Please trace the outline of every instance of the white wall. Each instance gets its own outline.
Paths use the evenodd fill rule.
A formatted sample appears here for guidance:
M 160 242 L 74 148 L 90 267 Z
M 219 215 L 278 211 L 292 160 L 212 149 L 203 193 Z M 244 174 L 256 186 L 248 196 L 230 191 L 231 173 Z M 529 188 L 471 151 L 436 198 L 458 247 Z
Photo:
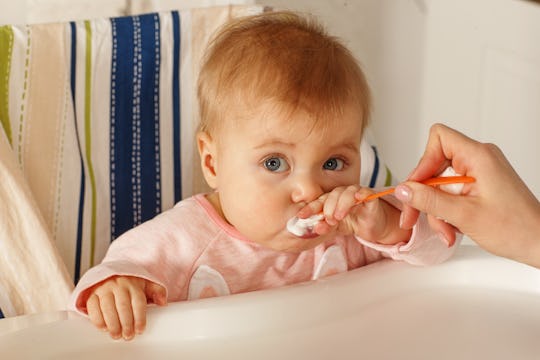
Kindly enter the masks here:
M 444 122 L 480 140 L 495 142 L 501 146 L 522 176 L 538 196 L 540 195 L 540 144 L 536 139 L 540 134 L 540 6 L 537 2 L 519 0 L 226 0 L 28 0 L 22 1 L 0 0 L 0 23 L 44 22 L 129 14 L 157 9 L 162 10 L 178 7 L 188 7 L 232 3 L 258 3 L 310 12 L 318 16 L 327 26 L 330 32 L 342 38 L 361 62 L 369 80 L 374 94 L 374 109 L 372 129 L 382 155 L 398 178 L 404 178 L 414 166 L 421 155 L 430 125 L 435 122 Z
M 15 1 L 11 0 L 0 0 L 0 24 L 10 24 L 43 23 L 59 21 L 65 21 L 135 14 L 144 12 L 165 10 L 182 8 L 201 7 L 217 5 L 238 4 L 249 4 L 254 3 L 254 0 L 19 0 Z
M 38 23 L 77 19 L 90 18 L 101 16 L 105 12 L 115 15 L 124 15 L 127 0 L 19 0 L 15 1 L 7 0 L 0 0 L 0 24 L 12 23 L 13 24 Z
M 508 0 L 465 0 L 443 1 L 430 1 L 426 27 L 426 44 L 420 131 L 422 137 L 426 136 L 428 125 L 433 121 L 444 121 L 483 141 L 496 143 L 503 149 L 519 173 L 540 198 L 540 143 L 537 139 L 540 135 L 540 2 Z

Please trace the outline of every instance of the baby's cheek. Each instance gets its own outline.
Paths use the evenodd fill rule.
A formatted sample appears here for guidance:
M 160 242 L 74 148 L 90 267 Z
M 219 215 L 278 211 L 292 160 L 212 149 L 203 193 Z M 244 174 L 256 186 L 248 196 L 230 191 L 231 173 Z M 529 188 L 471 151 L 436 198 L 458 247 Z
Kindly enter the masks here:
M 269 203 L 265 202 L 254 201 L 249 203 L 249 206 L 244 206 L 241 211 L 241 218 L 238 219 L 238 222 L 241 222 L 241 226 L 247 229 L 262 231 L 261 227 L 267 227 L 275 221 L 276 212 Z
M 262 205 L 264 206 L 259 206 L 251 211 L 249 215 L 249 222 L 252 226 L 257 227 L 261 227 L 263 226 L 267 228 L 270 227 L 274 227 L 279 218 L 282 218 L 278 215 L 284 213 L 268 205 Z
M 264 233 L 268 236 L 273 237 L 277 233 L 281 231 L 286 229 L 286 224 L 289 219 L 286 215 L 290 213 L 287 208 L 283 207 L 275 206 L 268 206 L 260 210 L 260 215 L 253 219 L 253 225 L 254 223 L 258 230 Z

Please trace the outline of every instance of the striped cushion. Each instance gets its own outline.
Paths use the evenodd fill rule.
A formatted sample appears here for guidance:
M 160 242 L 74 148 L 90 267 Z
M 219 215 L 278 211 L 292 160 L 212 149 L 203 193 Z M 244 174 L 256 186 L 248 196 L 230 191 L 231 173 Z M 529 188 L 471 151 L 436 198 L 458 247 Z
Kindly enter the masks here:
M 181 199 L 207 189 L 202 177 L 193 139 L 198 117 L 195 96 L 195 81 L 201 55 L 207 40 L 214 30 L 231 17 L 265 11 L 262 6 L 227 6 L 77 22 L 0 27 L 0 121 L 51 235 L 75 283 L 89 267 L 100 262 L 111 241 L 127 230 L 165 210 Z M 391 182 L 391 175 L 378 158 L 375 149 L 366 142 L 362 148 L 363 166 L 361 183 L 371 186 L 382 186 Z

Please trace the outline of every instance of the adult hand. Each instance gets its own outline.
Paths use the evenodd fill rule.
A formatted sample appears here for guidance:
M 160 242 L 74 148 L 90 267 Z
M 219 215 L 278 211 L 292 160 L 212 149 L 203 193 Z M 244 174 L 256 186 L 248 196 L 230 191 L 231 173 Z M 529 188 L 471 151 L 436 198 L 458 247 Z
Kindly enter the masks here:
M 419 210 L 429 214 L 430 225 L 450 241 L 454 235 L 452 225 L 490 252 L 538 267 L 540 267 L 540 203 L 512 167 L 500 149 L 495 145 L 478 142 L 447 126 L 436 124 L 431 129 L 427 145 L 423 156 L 407 181 L 396 188 L 395 196 L 405 204 L 400 223 L 403 228 L 407 229 L 413 226 L 417 219 Z M 461 195 L 453 195 L 417 182 L 438 175 L 448 166 L 452 166 L 458 174 L 476 177 L 476 182 L 465 185 Z

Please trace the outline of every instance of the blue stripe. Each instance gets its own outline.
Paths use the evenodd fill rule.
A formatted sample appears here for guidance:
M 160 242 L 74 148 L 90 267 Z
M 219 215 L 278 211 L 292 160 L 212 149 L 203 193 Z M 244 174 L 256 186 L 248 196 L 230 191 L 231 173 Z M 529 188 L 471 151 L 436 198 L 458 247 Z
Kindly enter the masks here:
M 370 181 L 369 186 L 370 188 L 374 188 L 375 187 L 378 174 L 379 170 L 379 159 L 376 147 L 375 146 L 371 146 L 374 153 L 375 160 L 374 161 L 374 166 L 372 175 Z
M 111 67 L 110 130 L 110 176 L 111 198 L 111 241 L 134 226 L 135 222 L 131 214 L 133 207 L 133 199 L 131 182 L 133 162 L 131 151 L 133 147 L 133 134 L 132 130 L 133 116 L 134 40 L 134 26 L 132 17 L 111 18 L 113 43 Z
M 159 123 L 160 29 L 159 18 L 157 14 L 112 19 L 113 27 L 113 42 L 111 88 L 111 234 L 111 241 L 131 228 L 153 217 L 161 211 L 161 189 Z
M 134 226 L 141 222 L 142 204 L 141 173 L 142 175 L 141 162 L 141 105 L 139 101 L 141 100 L 142 82 L 143 71 L 142 66 L 142 43 L 140 18 L 135 16 L 133 19 L 133 57 L 134 67 L 133 80 L 133 116 L 131 129 L 133 134 L 133 146 L 131 150 L 132 164 L 131 175 L 131 182 L 133 201 L 132 213 Z
M 180 29 L 181 25 L 178 11 L 172 11 L 173 29 L 173 42 L 174 46 L 173 55 L 173 77 L 172 81 L 173 107 L 173 125 L 174 175 L 174 202 L 176 203 L 182 199 L 181 153 L 181 131 L 180 122 L 181 118 L 180 85 L 180 56 L 181 40 Z
M 79 133 L 76 108 L 76 54 L 77 44 L 76 37 L 77 35 L 75 22 L 70 22 L 71 34 L 70 82 L 74 117 L 74 123 L 81 167 L 79 203 L 77 227 L 75 261 L 74 276 L 74 282 L 77 283 L 80 277 L 82 246 L 83 221 L 85 198 L 85 171 Z
M 140 98 L 137 102 L 140 106 L 140 165 L 141 177 L 140 181 L 141 221 L 145 221 L 154 217 L 161 212 L 161 197 L 159 125 L 160 125 L 159 101 L 160 51 L 160 26 L 158 14 L 140 15 L 142 57 L 141 62 L 141 85 Z

